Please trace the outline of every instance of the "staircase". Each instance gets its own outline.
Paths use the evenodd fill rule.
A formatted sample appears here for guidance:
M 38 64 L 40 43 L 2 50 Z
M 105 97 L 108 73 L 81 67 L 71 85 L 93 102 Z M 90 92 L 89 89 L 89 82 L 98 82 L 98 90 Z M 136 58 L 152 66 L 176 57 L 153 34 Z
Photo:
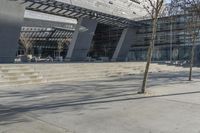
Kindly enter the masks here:
M 16 64 L 4 65 L 0 65 L 0 86 L 20 85 L 29 84 L 52 83 L 70 81 L 68 82 L 75 81 L 85 81 L 104 80 L 108 80 L 117 79 L 126 76 L 143 75 L 145 66 L 146 63 L 142 62 L 130 62 L 126 63 L 76 63 L 54 64 Z M 172 72 L 181 71 L 184 69 L 181 67 L 155 64 L 151 64 L 149 73 L 162 72 Z
M 37 72 L 30 66 L 24 65 L 15 65 L 9 64 L 11 65 L 0 65 L 0 87 L 5 86 L 11 86 L 20 85 L 40 83 L 44 83 L 45 81 L 42 76 Z
M 54 82 L 71 81 L 87 81 L 102 80 L 106 80 L 118 78 L 123 77 L 129 75 L 143 75 L 146 63 L 142 62 L 130 62 L 124 63 L 125 62 L 121 63 L 78 63 L 58 64 L 39 64 L 32 66 L 41 73 L 46 80 L 46 81 L 50 83 Z M 151 64 L 150 71 L 150 73 L 158 72 L 181 71 L 182 69 L 183 68 L 172 66 L 163 65 L 155 64 Z
M 47 82 L 51 83 L 53 82 L 72 81 L 88 81 L 101 80 L 105 80 L 109 79 L 118 78 L 121 76 L 132 74 L 138 74 L 142 72 L 139 69 L 136 73 L 135 69 L 140 68 L 141 68 L 141 65 L 137 66 L 135 63 L 133 68 L 132 68 L 124 63 L 120 64 L 116 63 L 70 63 L 68 64 L 41 64 L 43 65 L 39 64 L 34 66 L 35 70 L 39 70 L 40 72 L 47 81 Z

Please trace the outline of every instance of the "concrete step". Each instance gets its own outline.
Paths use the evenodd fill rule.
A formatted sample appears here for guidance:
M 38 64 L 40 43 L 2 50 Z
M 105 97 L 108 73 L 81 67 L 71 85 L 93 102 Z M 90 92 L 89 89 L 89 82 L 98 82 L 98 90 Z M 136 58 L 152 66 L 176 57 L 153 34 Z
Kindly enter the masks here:
M 31 68 L 29 67 L 31 66 L 27 65 L 22 64 L 24 65 L 15 64 L 11 64 L 7 65 L 1 64 L 0 69 L 5 69 L 3 68 L 8 69 L 13 69 L 26 68 Z
M 31 71 L 35 71 L 32 69 L 0 69 L 0 71 L 4 73 L 7 72 L 14 72 L 18 73 L 19 72 L 24 72 L 22 71 L 26 72 L 27 70 L 27 72 Z
M 48 76 L 48 79 L 52 79 L 61 78 L 84 78 L 97 77 L 105 77 L 107 76 L 103 74 L 101 75 L 96 75 L 92 74 L 94 75 L 86 75 L 82 76 L 78 75 L 68 75 L 70 76 L 62 75 L 56 75 Z
M 59 69 L 60 70 L 51 69 L 53 70 L 45 70 L 41 73 L 49 73 L 53 74 L 62 73 L 68 74 L 81 73 L 93 73 L 91 72 L 99 73 L 106 72 L 104 73 L 111 72 L 125 72 L 136 71 L 133 69 L 112 69 L 114 70 L 110 69 L 111 70 L 107 69 L 98 69 L 98 67 L 96 71 L 96 69 L 89 69 L 75 70 L 68 70 L 64 71 Z
M 24 80 L 22 81 L 14 81 L 10 82 L 12 81 L 4 82 L 0 81 L 0 87 L 13 86 L 25 85 L 38 84 L 42 84 L 47 82 L 43 80 L 31 80 L 33 81 L 28 80 Z
M 35 72 L 35 71 L 33 67 L 26 65 L 0 65 L 0 85 L 2 86 L 19 85 L 30 84 L 37 83 L 41 83 L 45 81 L 41 75 L 39 74 L 41 73 Z
M 12 78 L 19 77 L 17 78 L 24 77 L 38 77 L 41 75 L 38 73 L 33 73 L 29 74 L 23 73 L 19 73 L 21 74 L 5 74 L 0 77 L 5 78 Z
M 96 77 L 82 78 L 55 78 L 57 79 L 52 78 L 52 79 L 50 78 L 46 81 L 49 83 L 58 82 L 71 81 L 75 81 L 73 82 L 79 81 L 77 82 L 84 81 L 92 81 L 96 80 L 96 81 L 100 80 L 104 80 L 107 78 L 103 76 L 104 77 L 98 76 L 100 77 Z
M 101 75 L 102 76 L 109 76 L 118 75 L 120 76 L 130 74 L 138 74 L 142 73 L 138 71 L 138 72 L 123 70 L 125 71 L 108 71 L 92 72 L 72 72 L 68 73 L 70 72 L 63 73 L 57 72 L 59 73 L 50 73 L 42 74 L 46 77 L 54 77 L 52 76 L 58 77 L 56 76 L 60 77 L 58 76 L 68 77 L 77 76 L 81 77 L 82 75 L 82 77 L 91 76 Z
M 117 78 L 129 75 L 141 74 L 145 71 L 144 70 L 146 63 L 137 62 L 134 62 L 130 63 L 84 63 L 52 64 L 27 64 L 17 65 L 19 64 L 13 65 L 0 65 L 0 83 L 9 84 L 17 84 L 15 85 L 38 83 L 56 82 L 71 81 L 85 81 L 89 80 L 90 81 L 94 80 L 109 79 Z M 155 64 L 151 64 L 150 68 L 150 72 L 155 72 L 164 71 L 168 72 L 169 70 L 174 71 L 179 71 L 183 68 L 178 67 L 163 65 Z

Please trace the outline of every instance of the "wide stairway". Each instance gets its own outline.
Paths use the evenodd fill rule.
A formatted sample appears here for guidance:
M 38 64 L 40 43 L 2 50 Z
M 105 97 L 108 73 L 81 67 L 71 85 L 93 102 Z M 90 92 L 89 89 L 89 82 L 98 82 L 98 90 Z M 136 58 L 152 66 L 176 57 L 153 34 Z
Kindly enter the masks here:
M 142 75 L 144 73 L 145 63 L 143 62 L 128 62 L 126 63 L 77 63 L 55 64 L 20 64 L 0 65 L 0 86 L 20 85 L 29 84 L 52 83 L 56 82 L 73 81 L 84 81 L 105 80 L 119 78 L 126 76 Z M 151 74 L 153 72 L 168 72 L 180 71 L 184 68 L 179 67 L 163 65 L 155 64 L 151 64 L 150 70 Z
M 45 81 L 40 73 L 35 71 L 32 66 L 26 65 L 18 65 L 11 64 L 7 65 L 0 65 L 0 87 L 3 86 L 12 86 L 29 84 L 33 84 L 44 83 Z

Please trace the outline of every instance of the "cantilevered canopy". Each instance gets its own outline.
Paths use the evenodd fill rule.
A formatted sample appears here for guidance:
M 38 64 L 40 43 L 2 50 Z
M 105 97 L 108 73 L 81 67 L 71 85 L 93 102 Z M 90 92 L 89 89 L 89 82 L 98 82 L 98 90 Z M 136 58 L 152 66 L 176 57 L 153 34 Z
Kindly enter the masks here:
M 26 9 L 29 10 L 46 13 L 55 15 L 62 16 L 75 19 L 78 19 L 82 17 L 86 17 L 97 20 L 100 23 L 111 25 L 115 25 L 119 27 L 134 27 L 141 26 L 142 24 L 138 22 L 125 18 L 104 13 L 97 11 L 92 10 L 77 6 L 62 2 L 55 0 L 17 0 L 20 1 L 24 1 L 22 2 L 26 5 Z
M 50 28 L 32 27 L 23 27 L 21 32 L 20 39 L 20 44 L 25 43 L 27 45 L 32 45 L 34 47 L 52 48 L 56 48 L 58 43 L 62 43 L 69 44 L 70 40 L 71 42 L 72 35 L 74 31 L 75 30 L 69 29 L 65 29 L 56 27 Z

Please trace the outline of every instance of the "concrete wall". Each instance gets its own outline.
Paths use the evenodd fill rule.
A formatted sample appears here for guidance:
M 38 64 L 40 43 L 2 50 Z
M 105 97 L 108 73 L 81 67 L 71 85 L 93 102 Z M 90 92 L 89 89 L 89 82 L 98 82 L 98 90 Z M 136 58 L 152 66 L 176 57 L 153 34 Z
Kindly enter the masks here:
M 121 36 L 116 48 L 112 58 L 112 61 L 125 61 L 127 57 L 129 51 L 132 44 L 135 44 L 136 38 L 136 29 L 128 28 L 126 29 L 124 29 Z
M 18 46 L 18 41 L 24 16 L 25 8 L 17 2 L 8 0 L 0 0 L 0 63 L 11 63 L 13 62 L 16 55 L 17 50 Z
M 88 52 L 91 45 L 92 40 L 97 26 L 97 22 L 96 20 L 92 20 L 87 18 L 81 18 L 78 23 L 77 25 L 71 41 L 67 55 L 67 59 L 70 61 L 84 61 L 86 58 Z
M 195 54 L 194 63 L 196 66 L 200 66 L 200 46 L 198 45 L 197 45 L 195 50 Z

